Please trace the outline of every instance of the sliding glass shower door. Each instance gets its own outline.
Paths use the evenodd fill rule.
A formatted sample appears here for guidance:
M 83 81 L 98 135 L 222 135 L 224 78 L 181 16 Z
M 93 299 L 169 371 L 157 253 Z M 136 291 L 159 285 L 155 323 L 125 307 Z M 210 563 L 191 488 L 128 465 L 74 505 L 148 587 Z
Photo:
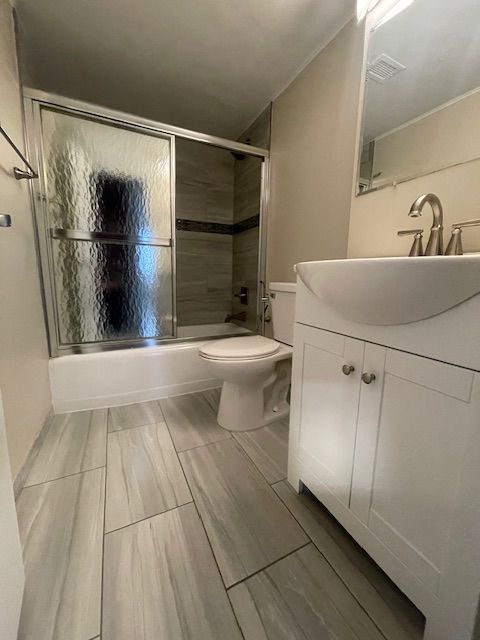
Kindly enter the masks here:
M 54 315 L 56 350 L 77 348 L 81 350 L 119 342 L 171 338 L 176 333 L 174 290 L 174 243 L 172 186 L 173 180 L 173 141 L 171 136 L 128 127 L 117 123 L 40 104 L 36 116 L 37 154 L 43 166 L 41 225 L 45 237 L 51 294 L 50 313 Z

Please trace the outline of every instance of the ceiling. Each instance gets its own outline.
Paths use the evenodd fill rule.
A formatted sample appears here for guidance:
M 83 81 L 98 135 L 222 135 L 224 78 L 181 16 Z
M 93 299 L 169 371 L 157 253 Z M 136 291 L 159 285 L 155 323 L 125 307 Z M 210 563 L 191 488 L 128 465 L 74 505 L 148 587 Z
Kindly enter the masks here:
M 269 101 L 285 88 L 298 72 L 353 14 L 356 0 L 135 0 L 16 0 L 21 63 L 24 84 L 33 87 L 106 106 L 194 130 L 235 139 L 267 105 Z
M 414 0 L 412 4 L 395 17 L 374 31 L 369 44 L 368 61 L 371 61 L 384 52 L 407 67 L 383 85 L 368 79 L 366 93 L 364 141 L 367 142 L 467 92 L 480 86 L 480 1 L 474 0 Z

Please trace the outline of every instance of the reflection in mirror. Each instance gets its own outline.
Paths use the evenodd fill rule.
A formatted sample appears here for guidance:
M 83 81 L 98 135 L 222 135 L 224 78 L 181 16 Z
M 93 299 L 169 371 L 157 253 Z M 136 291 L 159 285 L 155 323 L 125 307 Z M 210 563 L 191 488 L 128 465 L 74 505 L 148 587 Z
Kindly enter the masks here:
M 450 2 L 443 0 L 414 0 L 400 3 L 405 8 L 382 20 L 371 31 L 368 44 L 365 95 L 357 194 L 363 193 L 480 157 L 480 0 L 457 0 Z

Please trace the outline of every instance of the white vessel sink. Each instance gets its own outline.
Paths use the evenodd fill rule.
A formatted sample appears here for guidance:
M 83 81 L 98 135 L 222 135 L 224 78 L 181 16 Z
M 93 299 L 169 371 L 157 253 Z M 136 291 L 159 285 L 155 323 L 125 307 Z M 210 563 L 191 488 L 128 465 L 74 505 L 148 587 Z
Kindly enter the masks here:
M 295 267 L 297 274 L 310 291 L 342 317 L 347 320 L 364 324 L 381 325 L 405 324 L 425 319 L 439 314 L 457 305 L 480 292 L 480 259 L 480 255 L 451 256 L 349 259 L 298 263 Z

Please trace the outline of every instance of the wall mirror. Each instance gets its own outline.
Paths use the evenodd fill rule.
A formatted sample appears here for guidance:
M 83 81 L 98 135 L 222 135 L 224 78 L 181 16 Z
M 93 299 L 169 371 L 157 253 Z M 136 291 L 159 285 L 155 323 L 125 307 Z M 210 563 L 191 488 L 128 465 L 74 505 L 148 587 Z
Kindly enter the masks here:
M 375 24 L 369 33 L 365 78 L 366 82 L 361 133 L 357 195 L 405 181 L 450 166 L 467 162 L 480 157 L 480 0 L 400 0 L 395 7 Z

